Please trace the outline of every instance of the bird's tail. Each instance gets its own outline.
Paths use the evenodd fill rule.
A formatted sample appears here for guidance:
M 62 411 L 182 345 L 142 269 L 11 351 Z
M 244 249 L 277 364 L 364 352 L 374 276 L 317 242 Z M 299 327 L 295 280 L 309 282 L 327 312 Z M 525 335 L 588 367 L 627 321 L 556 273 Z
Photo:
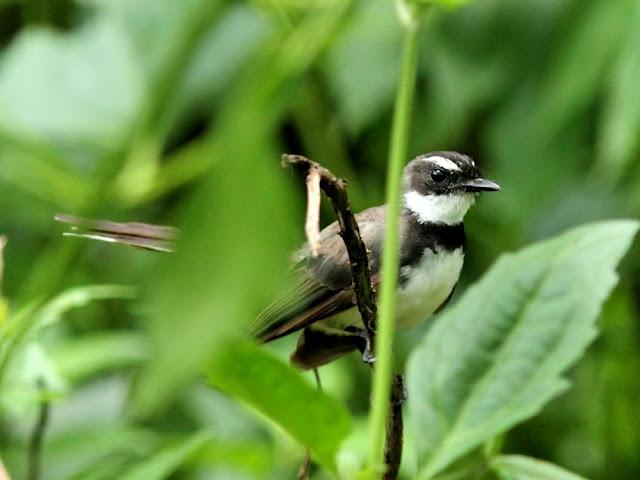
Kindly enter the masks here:
M 63 234 L 67 236 L 72 236 L 122 244 L 145 249 L 163 252 L 173 252 L 176 240 L 180 233 L 179 228 L 168 226 L 162 226 L 136 222 L 122 223 L 105 220 L 92 220 L 65 214 L 57 214 L 54 218 L 59 222 L 69 225 L 71 230 Z

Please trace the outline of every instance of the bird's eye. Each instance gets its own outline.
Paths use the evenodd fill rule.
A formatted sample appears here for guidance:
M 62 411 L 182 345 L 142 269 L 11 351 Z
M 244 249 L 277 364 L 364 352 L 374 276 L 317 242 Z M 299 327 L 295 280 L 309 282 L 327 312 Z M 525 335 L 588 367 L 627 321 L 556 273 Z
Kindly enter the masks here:
M 431 177 L 434 182 L 440 182 L 444 180 L 446 176 L 445 172 L 441 169 L 437 168 L 431 172 Z

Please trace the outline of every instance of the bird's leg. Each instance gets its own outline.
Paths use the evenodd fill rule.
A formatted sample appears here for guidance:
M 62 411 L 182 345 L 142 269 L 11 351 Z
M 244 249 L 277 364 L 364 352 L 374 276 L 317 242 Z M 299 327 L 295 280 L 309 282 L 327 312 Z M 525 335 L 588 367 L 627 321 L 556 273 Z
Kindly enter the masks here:
M 318 368 L 314 368 L 313 371 L 315 379 L 317 390 L 321 392 L 323 391 L 321 380 Z

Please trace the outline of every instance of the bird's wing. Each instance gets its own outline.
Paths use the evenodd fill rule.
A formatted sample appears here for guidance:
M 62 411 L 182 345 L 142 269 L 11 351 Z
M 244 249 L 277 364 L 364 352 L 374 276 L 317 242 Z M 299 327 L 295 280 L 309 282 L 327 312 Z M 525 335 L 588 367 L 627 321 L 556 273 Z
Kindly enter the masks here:
M 355 306 L 355 298 L 352 286 L 351 273 L 347 251 L 343 241 L 339 234 L 339 225 L 335 222 L 321 231 L 321 242 L 317 256 L 311 256 L 307 247 L 303 247 L 298 256 L 298 263 L 292 274 L 292 288 L 269 305 L 260 313 L 251 325 L 251 333 L 261 340 L 266 342 L 289 334 L 317 321 L 334 315 Z M 380 248 L 382 241 L 384 207 L 377 207 L 363 211 L 355 216 L 359 226 L 361 236 L 368 250 L 369 263 L 374 285 L 378 283 Z
M 145 249 L 166 252 L 173 252 L 174 244 L 179 234 L 179 229 L 174 227 L 154 225 L 136 222 L 122 223 L 105 220 L 92 220 L 65 214 L 59 214 L 54 217 L 56 221 L 70 225 L 72 231 L 63 233 L 67 236 L 73 236 L 115 243 L 123 244 Z

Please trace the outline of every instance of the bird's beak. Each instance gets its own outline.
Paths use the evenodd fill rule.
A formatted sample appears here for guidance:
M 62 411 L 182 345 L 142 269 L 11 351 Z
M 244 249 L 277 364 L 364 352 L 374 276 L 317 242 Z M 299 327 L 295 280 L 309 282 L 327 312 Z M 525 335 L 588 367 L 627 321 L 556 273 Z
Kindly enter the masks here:
M 498 184 L 491 180 L 482 178 L 476 178 L 466 182 L 462 185 L 466 190 L 470 192 L 493 191 L 499 191 L 502 189 Z

